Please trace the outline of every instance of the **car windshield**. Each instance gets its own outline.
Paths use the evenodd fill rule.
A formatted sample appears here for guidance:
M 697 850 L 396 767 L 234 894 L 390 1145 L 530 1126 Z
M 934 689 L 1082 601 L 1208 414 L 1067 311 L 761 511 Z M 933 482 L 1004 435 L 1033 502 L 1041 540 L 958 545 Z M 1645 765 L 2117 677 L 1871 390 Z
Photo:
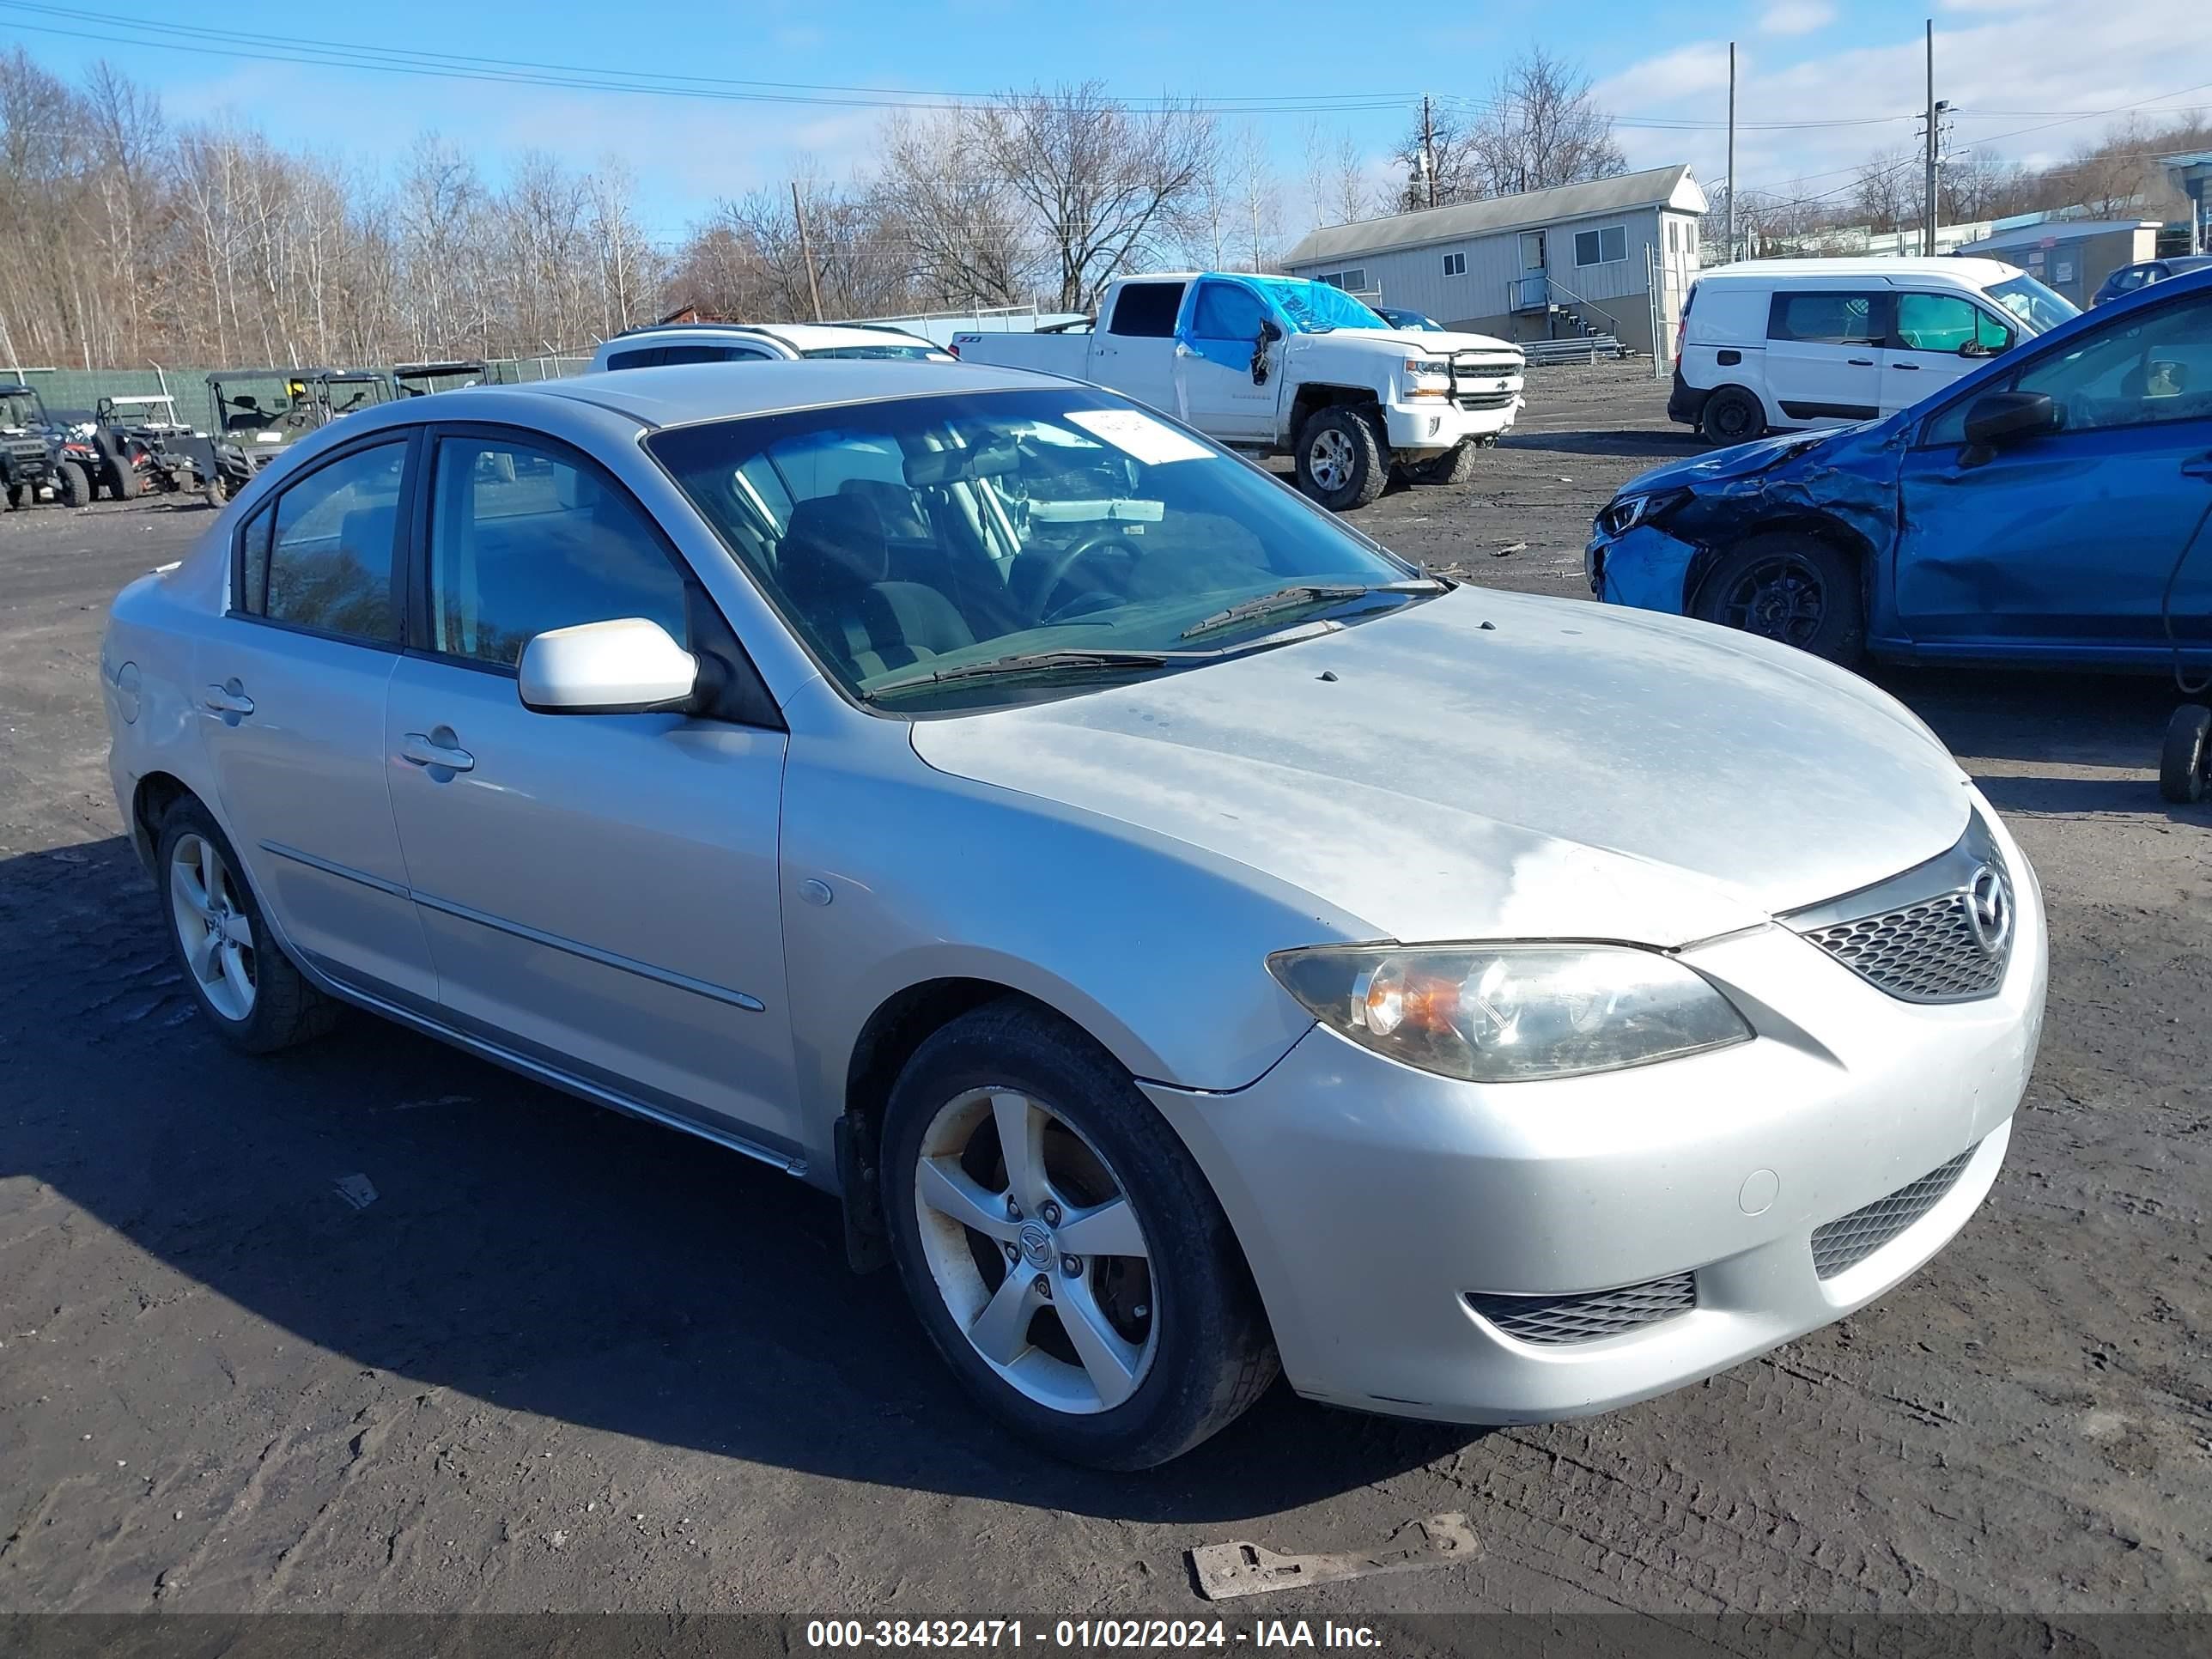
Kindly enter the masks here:
M 16 432 L 35 428 L 40 424 L 37 401 L 29 393 L 0 393 L 0 429 Z
M 668 428 L 647 446 L 828 672 L 851 694 L 893 713 L 948 712 L 1077 691 L 1149 674 L 1182 672 L 1292 631 L 1364 620 L 1442 589 L 1250 465 L 1112 394 L 1083 387 L 916 398 Z
M 2032 276 L 2023 275 L 1993 284 L 1987 290 L 1988 295 L 2035 333 L 2045 332 L 2081 313 L 2072 302 Z
M 311 390 L 306 381 L 279 373 L 246 374 L 210 383 L 216 417 L 222 432 L 254 435 L 265 431 L 279 436 L 290 436 L 311 428 L 316 422 Z
M 808 350 L 803 356 L 814 359 L 904 360 L 917 361 L 945 360 L 950 356 L 940 349 L 927 343 L 885 343 L 819 348 Z
M 1328 283 L 1290 278 L 1245 277 L 1277 305 L 1302 333 L 1349 329 L 1380 330 L 1390 327 L 1380 315 L 1352 294 Z

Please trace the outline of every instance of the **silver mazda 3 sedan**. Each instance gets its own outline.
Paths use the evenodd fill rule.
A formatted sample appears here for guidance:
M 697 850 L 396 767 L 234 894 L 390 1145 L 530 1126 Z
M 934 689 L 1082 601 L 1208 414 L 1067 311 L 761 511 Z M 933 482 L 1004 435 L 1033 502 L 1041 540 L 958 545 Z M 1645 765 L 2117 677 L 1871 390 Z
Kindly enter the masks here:
M 1362 1410 L 1481 1423 L 1601 1412 L 1711 1374 L 1853 1310 L 1914 1271 L 1962 1226 L 1994 1182 L 2039 1040 L 2047 951 L 2038 881 L 2006 828 L 1927 728 L 1887 695 L 1809 656 L 1696 622 L 1493 592 L 1431 578 L 1187 429 L 1103 390 L 971 367 L 799 362 L 652 369 L 445 393 L 362 413 L 305 441 L 239 495 L 190 556 L 118 598 L 102 659 L 117 795 L 203 1017 L 233 1045 L 265 1052 L 316 1036 L 351 1003 L 565 1089 L 769 1161 L 842 1199 L 855 1265 L 894 1261 L 931 1340 L 988 1411 L 1063 1456 L 1113 1468 L 1159 1464 L 1231 1421 L 1281 1370 L 1301 1394 Z

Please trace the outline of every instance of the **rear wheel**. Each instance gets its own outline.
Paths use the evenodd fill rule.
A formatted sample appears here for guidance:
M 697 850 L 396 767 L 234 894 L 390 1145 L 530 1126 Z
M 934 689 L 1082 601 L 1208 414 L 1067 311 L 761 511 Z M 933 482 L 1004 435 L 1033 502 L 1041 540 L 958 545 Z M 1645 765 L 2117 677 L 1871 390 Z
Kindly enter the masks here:
M 157 860 L 173 950 L 198 1008 L 225 1042 L 246 1053 L 269 1053 L 325 1034 L 335 1021 L 337 1006 L 310 985 L 276 944 L 228 840 L 199 801 L 186 796 L 172 806 L 161 822 Z
M 1187 1152 L 1121 1066 L 1084 1036 L 1019 1002 L 1006 1001 L 964 1015 L 922 1043 L 895 1085 L 884 1124 L 882 1200 L 902 1280 L 933 1343 L 986 1410 L 1012 1431 L 1067 1460 L 1115 1470 L 1146 1468 L 1172 1459 L 1230 1423 L 1266 1389 L 1278 1365 L 1255 1292 L 1226 1219 Z
M 1789 644 L 1847 666 L 1857 661 L 1863 647 L 1864 606 L 1854 561 L 1832 544 L 1802 532 L 1781 532 L 1753 536 L 1720 558 L 1702 585 L 1696 614 L 1705 620 Z
M 1764 408 L 1754 395 L 1741 386 L 1726 386 L 1715 390 L 1705 404 L 1700 416 L 1699 432 L 1706 441 L 1719 447 L 1753 441 L 1764 434 L 1766 424 Z
M 56 468 L 55 483 L 58 492 L 65 504 L 72 507 L 84 507 L 91 503 L 94 493 L 91 480 L 82 466 L 75 461 L 64 461 Z
M 2167 728 L 2161 752 L 2160 784 L 2161 794 L 2168 801 L 2183 804 L 2196 803 L 2203 798 L 2208 784 L 2208 766 L 2212 766 L 2212 708 L 2186 704 L 2175 711 Z
M 1388 480 L 1388 465 L 1372 422 L 1356 408 L 1340 406 L 1322 409 L 1308 418 L 1297 440 L 1296 463 L 1297 481 L 1303 493 L 1335 512 L 1368 505 L 1380 496 Z
M 1481 447 L 1473 440 L 1467 440 L 1445 453 L 1425 461 L 1404 465 L 1403 471 L 1412 482 L 1424 485 L 1463 484 L 1472 481 L 1476 472 Z

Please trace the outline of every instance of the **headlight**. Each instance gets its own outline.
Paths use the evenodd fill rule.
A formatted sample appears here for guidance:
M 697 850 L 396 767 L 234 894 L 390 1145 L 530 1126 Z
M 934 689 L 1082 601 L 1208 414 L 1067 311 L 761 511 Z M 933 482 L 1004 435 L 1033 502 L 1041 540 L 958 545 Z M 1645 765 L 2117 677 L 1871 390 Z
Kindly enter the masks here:
M 1449 397 L 1451 388 L 1451 368 L 1448 361 L 1406 358 L 1402 364 L 1408 395 L 1415 397 Z
M 1353 1042 L 1419 1069 L 1474 1082 L 1509 1082 L 1603 1072 L 1690 1054 L 1748 1041 L 1753 1033 L 1733 1005 L 1704 977 L 1676 960 L 1654 951 L 1612 945 L 1515 945 L 1442 946 L 1356 945 L 1280 951 L 1267 958 L 1270 973 L 1316 1018 Z
M 1653 522 L 1687 501 L 1690 493 L 1683 489 L 1649 492 L 1618 497 L 1599 514 L 1596 522 L 1600 533 L 1616 538 L 1643 523 Z

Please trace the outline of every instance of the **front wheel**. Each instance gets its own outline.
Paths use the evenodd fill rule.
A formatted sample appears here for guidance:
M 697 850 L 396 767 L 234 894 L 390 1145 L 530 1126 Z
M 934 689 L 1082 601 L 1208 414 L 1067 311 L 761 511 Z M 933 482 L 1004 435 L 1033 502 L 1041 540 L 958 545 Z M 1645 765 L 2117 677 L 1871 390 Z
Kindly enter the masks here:
M 33 498 L 33 486 L 27 483 L 15 483 L 8 486 L 6 491 L 7 507 L 11 510 L 25 508 L 31 505 Z
M 1706 620 L 1788 644 L 1846 666 L 1856 662 L 1864 647 L 1864 605 L 1855 562 L 1832 543 L 1802 532 L 1785 532 L 1753 536 L 1723 556 L 1703 582 L 1695 614 Z
M 965 1014 L 925 1041 L 901 1074 L 887 1107 L 881 1164 L 882 1201 L 901 1278 L 932 1342 L 986 1410 L 1015 1432 L 1066 1460 L 1107 1469 L 1139 1470 L 1168 1462 L 1225 1426 L 1263 1393 L 1279 1368 L 1259 1300 L 1227 1220 L 1188 1152 L 1122 1069 L 1080 1033 L 1011 1000 Z
M 1467 440 L 1440 455 L 1424 461 L 1405 465 L 1403 470 L 1410 481 L 1421 485 L 1449 485 L 1468 483 L 1475 477 L 1481 448 L 1474 440 Z
M 218 472 L 208 479 L 202 492 L 210 507 L 220 510 L 230 498 L 231 491 L 228 481 Z
M 1334 512 L 1366 506 L 1380 496 L 1388 480 L 1388 465 L 1372 422 L 1356 408 L 1336 406 L 1319 410 L 1304 422 L 1296 442 L 1296 474 L 1302 492 Z
M 2186 805 L 2202 800 L 2208 787 L 2208 770 L 2212 769 L 2212 708 L 2186 704 L 2174 712 L 2166 734 L 2161 753 L 2160 783 L 2161 795 L 2168 801 Z
M 82 465 L 75 461 L 63 461 L 56 470 L 56 488 L 63 501 L 70 507 L 82 508 L 91 503 L 94 493 L 90 478 Z

